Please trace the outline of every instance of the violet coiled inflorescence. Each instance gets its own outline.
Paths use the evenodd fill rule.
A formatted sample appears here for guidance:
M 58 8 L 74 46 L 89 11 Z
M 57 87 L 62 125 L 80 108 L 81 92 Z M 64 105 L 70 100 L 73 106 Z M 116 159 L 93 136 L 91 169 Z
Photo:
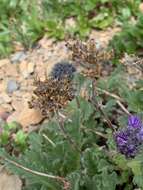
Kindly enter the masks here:
M 74 73 L 76 70 L 76 69 L 72 64 L 64 62 L 60 62 L 56 64 L 53 69 L 51 73 L 51 75 L 54 79 L 58 79 L 58 80 L 62 79 L 66 77 L 70 79 L 72 78 Z
M 128 124 L 126 128 L 120 130 L 115 133 L 115 140 L 117 147 L 118 151 L 123 154 L 128 158 L 132 158 L 136 156 L 137 153 L 139 153 L 140 148 L 143 142 L 143 124 L 141 120 L 138 116 L 132 116 L 134 115 L 130 116 L 129 116 L 128 120 Z

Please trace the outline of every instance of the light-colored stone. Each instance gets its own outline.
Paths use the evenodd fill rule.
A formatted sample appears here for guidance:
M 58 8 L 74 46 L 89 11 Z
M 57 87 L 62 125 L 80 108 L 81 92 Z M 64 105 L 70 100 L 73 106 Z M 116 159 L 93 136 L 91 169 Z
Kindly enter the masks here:
M 10 63 L 8 64 L 7 64 L 3 67 L 3 71 L 5 74 L 5 76 L 10 77 L 12 77 L 13 78 L 18 76 L 18 72 L 17 65 L 14 65 Z
M 22 183 L 20 179 L 19 180 L 18 176 L 11 174 L 10 174 L 4 169 L 2 169 L 0 173 L 0 190 L 21 190 L 22 188 Z
M 4 81 L 0 81 L 0 93 L 4 92 L 6 89 L 6 85 L 7 87 L 6 82 L 7 81 L 2 80 Z
M 19 89 L 19 84 L 14 80 L 9 80 L 7 84 L 7 91 L 8 93 L 12 93 L 17 90 Z
M 50 47 L 52 47 L 54 40 L 55 39 L 49 38 L 48 40 L 46 35 L 45 37 L 44 37 L 38 42 L 41 47 L 45 49 L 46 49 Z
M 15 98 L 12 102 L 13 103 L 11 103 L 14 110 L 21 111 L 23 108 L 23 102 L 22 101 Z
M 7 95 L 9 94 L 3 93 L 1 95 L 0 93 L 0 98 L 2 98 L 5 103 L 11 103 L 12 99 L 10 96 Z
M 23 51 L 18 51 L 20 52 L 16 52 L 16 53 L 12 55 L 11 60 L 12 63 L 17 63 L 22 61 L 26 59 L 27 56 L 25 52 Z
M 26 127 L 30 125 L 34 125 L 37 124 L 42 121 L 43 117 L 44 116 L 42 116 L 40 111 L 34 109 L 30 109 L 26 107 L 25 107 L 21 113 L 20 114 L 17 121 L 24 127 Z
M 11 105 L 6 103 L 4 103 L 0 105 L 5 109 L 6 109 L 7 112 L 11 112 L 13 109 Z
M 25 79 L 28 78 L 29 74 L 27 70 L 28 64 L 26 61 L 22 61 L 19 66 L 20 70 L 20 72 Z
M 28 63 L 27 69 L 29 74 L 32 74 L 34 71 L 35 63 L 33 62 L 29 62 L 31 63 Z
M 7 64 L 9 64 L 10 60 L 9 62 L 9 59 L 4 59 L 0 60 L 0 68 Z

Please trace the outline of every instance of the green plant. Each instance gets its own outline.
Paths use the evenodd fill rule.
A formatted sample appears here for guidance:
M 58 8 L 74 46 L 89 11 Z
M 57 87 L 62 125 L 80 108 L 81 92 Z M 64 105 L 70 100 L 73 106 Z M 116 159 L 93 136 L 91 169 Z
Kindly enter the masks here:
M 137 17 L 138 7 L 140 0 L 134 0 L 136 1 L 128 0 L 126 1 L 122 0 L 118 1 L 114 0 L 91 0 L 85 1 L 77 0 L 63 1 L 55 0 L 51 1 L 49 0 L 35 1 L 33 0 L 29 2 L 28 0 L 1 0 L 0 9 L 1 13 L 0 18 L 0 55 L 1 57 L 5 56 L 14 51 L 15 42 L 20 42 L 26 49 L 30 48 L 45 34 L 56 39 L 60 40 L 64 39 L 66 34 L 76 35 L 82 38 L 87 37 L 90 32 L 92 28 L 100 29 L 104 29 L 112 24 L 117 21 L 121 23 L 120 24 L 130 20 L 132 16 L 133 17 Z
M 14 122 L 10 123 L 3 123 L 3 125 L 1 125 L 0 132 L 0 147 L 6 147 L 4 148 L 10 152 L 12 152 L 12 151 L 17 149 L 17 151 L 22 151 L 26 148 L 27 144 L 27 134 L 23 132 L 20 128 L 20 125 L 18 123 Z
M 121 189 L 126 190 L 132 190 L 136 187 L 143 188 L 142 177 L 143 173 L 142 160 L 142 153 L 131 159 L 126 159 L 123 155 L 118 152 L 114 139 L 114 133 L 119 126 L 122 127 L 127 125 L 127 119 L 129 111 L 137 114 L 142 113 L 143 109 L 140 105 L 140 110 L 130 107 L 133 101 L 129 99 L 129 97 L 132 91 L 128 87 L 127 81 L 123 77 L 124 70 L 123 67 L 118 67 L 111 75 L 105 79 L 101 79 L 94 83 L 94 80 L 88 79 L 79 74 L 76 74 L 73 82 L 75 82 L 77 91 L 77 96 L 69 103 L 65 109 L 58 110 L 48 123 L 43 124 L 38 133 L 33 132 L 29 135 L 28 140 L 29 147 L 21 154 L 17 157 L 13 155 L 11 156 L 2 148 L 0 152 L 0 155 L 3 159 L 3 161 L 10 170 L 26 179 L 24 189 L 29 190 L 44 190 L 48 189 L 53 190 L 62 189 L 83 190 L 81 189 L 90 190 L 94 189 L 101 190 L 117 190 Z M 83 88 L 83 86 L 86 87 L 87 96 L 85 97 L 79 96 L 80 92 Z M 135 96 L 133 96 L 136 101 L 141 101 Z M 139 91 L 136 87 L 134 90 Z
M 142 40 L 143 35 L 142 33 L 143 23 L 143 19 L 142 14 L 140 14 L 137 19 L 137 21 L 132 24 L 133 23 L 127 23 L 124 25 L 123 26 L 122 31 L 117 35 L 115 35 L 111 42 L 111 46 L 113 47 L 115 51 L 117 56 L 119 56 L 126 52 L 129 54 L 136 53 L 140 55 L 141 54 L 142 56 L 142 47 L 143 49 Z

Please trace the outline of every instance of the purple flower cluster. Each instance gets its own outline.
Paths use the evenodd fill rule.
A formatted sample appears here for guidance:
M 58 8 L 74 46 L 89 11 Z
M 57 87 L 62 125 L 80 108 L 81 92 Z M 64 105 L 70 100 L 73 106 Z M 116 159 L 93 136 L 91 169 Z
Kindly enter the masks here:
M 140 146 L 143 142 L 143 124 L 141 120 L 138 116 L 132 116 L 134 115 L 130 116 L 129 116 L 128 120 L 128 124 L 126 128 L 123 129 L 116 132 L 115 137 L 115 141 L 117 145 L 117 149 L 118 149 L 120 153 L 124 154 L 127 158 L 130 158 L 135 157 L 138 152 L 139 152 Z
M 64 62 L 59 62 L 61 63 L 57 63 L 54 67 L 51 73 L 51 76 L 55 79 L 59 79 L 57 80 L 62 79 L 64 79 L 62 78 L 68 77 L 69 79 L 73 77 L 73 74 L 76 70 L 74 66 L 72 64 Z

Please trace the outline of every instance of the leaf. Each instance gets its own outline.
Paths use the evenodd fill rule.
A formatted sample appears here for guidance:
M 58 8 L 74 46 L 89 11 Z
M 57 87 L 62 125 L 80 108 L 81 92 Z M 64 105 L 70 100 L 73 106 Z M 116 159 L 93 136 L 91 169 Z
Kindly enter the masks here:
M 142 169 L 141 171 L 142 164 L 141 166 L 141 161 L 136 160 L 131 160 L 133 161 L 129 161 L 127 164 L 128 167 L 132 169 L 132 172 L 135 173 L 133 174 L 138 176 L 142 175 Z
M 21 130 L 19 130 L 16 134 L 15 139 L 14 139 L 17 144 L 25 145 L 26 144 L 27 134 L 26 134 Z
M 116 154 L 113 158 L 113 160 L 118 167 L 124 170 L 127 170 L 128 169 L 127 165 L 128 167 L 127 162 L 128 164 L 127 160 L 124 155 L 120 154 Z

